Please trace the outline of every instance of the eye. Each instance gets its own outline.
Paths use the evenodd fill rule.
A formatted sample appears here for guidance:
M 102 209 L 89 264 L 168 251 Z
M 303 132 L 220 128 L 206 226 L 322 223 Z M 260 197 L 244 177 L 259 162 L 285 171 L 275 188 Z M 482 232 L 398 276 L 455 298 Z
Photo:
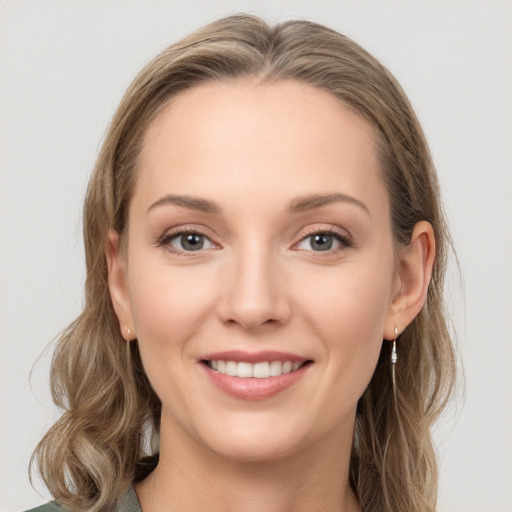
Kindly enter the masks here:
M 214 243 L 209 238 L 202 234 L 197 232 L 190 232 L 180 232 L 167 235 L 161 242 L 160 245 L 165 245 L 174 252 L 182 253 L 185 252 L 196 252 L 205 249 L 211 249 L 216 247 Z
M 297 245 L 298 249 L 318 252 L 322 252 L 336 250 L 340 248 L 350 246 L 350 243 L 347 238 L 337 233 L 325 232 L 317 232 L 304 237 Z

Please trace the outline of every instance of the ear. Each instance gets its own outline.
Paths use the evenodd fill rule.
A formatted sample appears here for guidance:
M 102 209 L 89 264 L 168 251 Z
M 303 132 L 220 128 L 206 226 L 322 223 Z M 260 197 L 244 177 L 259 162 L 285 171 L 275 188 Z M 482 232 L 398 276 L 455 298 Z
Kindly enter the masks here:
M 394 326 L 398 325 L 398 333 L 403 332 L 421 310 L 426 301 L 428 288 L 430 282 L 435 255 L 435 237 L 431 223 L 424 221 L 420 221 L 415 226 L 412 234 L 410 243 L 401 250 L 398 256 L 398 266 L 397 270 L 399 285 L 399 289 L 391 303 L 385 327 L 384 338 L 390 340 L 396 339 Z
M 136 335 L 132 317 L 131 306 L 128 290 L 127 281 L 126 261 L 120 251 L 119 234 L 114 230 L 110 230 L 108 234 L 106 248 L 106 255 L 108 271 L 108 281 L 110 294 L 114 309 L 119 322 L 121 333 L 124 339 L 129 340 L 134 339 Z

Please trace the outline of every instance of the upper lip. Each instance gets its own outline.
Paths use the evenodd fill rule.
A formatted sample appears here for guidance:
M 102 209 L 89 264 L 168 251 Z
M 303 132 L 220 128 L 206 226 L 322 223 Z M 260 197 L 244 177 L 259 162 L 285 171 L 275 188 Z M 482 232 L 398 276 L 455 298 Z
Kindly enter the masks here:
M 304 362 L 310 359 L 295 354 L 284 352 L 269 350 L 254 352 L 249 352 L 238 350 L 217 352 L 204 355 L 200 360 L 207 361 L 229 361 L 254 363 L 265 362 L 279 361 Z

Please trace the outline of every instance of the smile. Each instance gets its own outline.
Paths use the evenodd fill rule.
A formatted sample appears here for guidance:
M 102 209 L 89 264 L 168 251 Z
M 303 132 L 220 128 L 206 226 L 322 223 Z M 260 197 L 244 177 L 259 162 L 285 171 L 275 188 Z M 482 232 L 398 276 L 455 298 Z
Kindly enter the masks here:
M 225 375 L 243 378 L 253 378 L 262 379 L 271 377 L 275 377 L 290 373 L 299 369 L 302 365 L 308 362 L 276 361 L 265 361 L 252 364 L 252 363 L 243 361 L 239 362 L 233 361 L 213 360 L 211 361 L 206 361 L 207 366 L 216 371 Z
M 252 353 L 236 351 L 219 352 L 206 355 L 200 360 L 210 382 L 222 392 L 238 399 L 249 400 L 264 400 L 282 392 L 298 383 L 313 365 L 314 361 L 295 354 L 272 351 L 263 351 Z

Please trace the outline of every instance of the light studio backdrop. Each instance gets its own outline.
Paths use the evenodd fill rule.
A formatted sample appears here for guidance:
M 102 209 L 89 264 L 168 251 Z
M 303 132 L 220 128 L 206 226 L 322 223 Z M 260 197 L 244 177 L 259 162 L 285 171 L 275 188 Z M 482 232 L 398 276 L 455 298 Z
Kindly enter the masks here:
M 36 478 L 35 482 L 42 495 L 31 489 L 26 472 L 32 448 L 57 416 L 48 393 L 49 352 L 44 354 L 34 368 L 30 387 L 29 372 L 47 344 L 80 312 L 84 271 L 80 210 L 87 180 L 108 122 L 128 83 L 148 60 L 167 45 L 217 17 L 240 11 L 258 14 L 270 21 L 301 17 L 324 23 L 354 38 L 389 67 L 403 85 L 419 115 L 427 135 L 439 174 L 464 280 L 462 289 L 453 266 L 449 295 L 466 375 L 466 398 L 448 411 L 436 432 L 441 462 L 441 510 L 451 512 L 510 512 L 512 508 L 512 7 L 511 1 L 479 0 L 275 1 L 147 1 L 8 0 L 0 3 L 0 121 L 1 125 L 0 226 L 0 334 L 1 424 L 0 447 L 0 511 L 17 511 L 44 502 L 49 496 Z

